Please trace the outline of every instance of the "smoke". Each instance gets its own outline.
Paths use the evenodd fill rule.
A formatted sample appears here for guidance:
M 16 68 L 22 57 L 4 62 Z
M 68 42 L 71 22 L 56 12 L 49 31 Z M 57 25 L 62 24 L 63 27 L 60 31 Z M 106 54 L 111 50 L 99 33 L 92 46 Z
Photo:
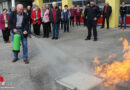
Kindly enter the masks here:
M 71 58 L 73 57 L 68 54 L 70 53 L 66 54 L 61 50 L 60 51 L 60 47 L 54 46 L 54 44 L 52 44 L 45 40 L 42 42 L 41 42 L 42 40 L 34 38 L 33 37 L 33 42 L 35 42 L 35 48 L 36 46 L 38 52 L 36 56 L 40 58 L 37 58 L 35 62 L 41 62 L 38 64 L 39 63 L 35 63 L 39 65 L 37 65 L 32 67 L 31 70 L 31 75 L 32 75 L 31 77 L 32 81 L 39 85 L 39 87 L 40 87 L 45 90 L 50 90 L 55 87 L 55 79 L 69 75 L 80 71 L 80 72 L 85 71 L 83 72 L 87 72 L 87 71 L 86 67 L 83 67 L 82 64 L 85 63 L 81 61 L 83 60 L 79 60 L 76 58 Z M 41 85 L 40 85 L 41 83 L 43 84 Z M 35 58 L 34 56 L 34 58 L 33 61 Z

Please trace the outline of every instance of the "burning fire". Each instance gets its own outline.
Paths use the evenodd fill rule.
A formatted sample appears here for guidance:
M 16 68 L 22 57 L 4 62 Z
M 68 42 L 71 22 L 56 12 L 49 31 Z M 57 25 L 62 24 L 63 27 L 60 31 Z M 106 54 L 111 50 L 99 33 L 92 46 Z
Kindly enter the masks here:
M 104 85 L 108 87 L 111 86 L 116 86 L 118 83 L 123 82 L 129 82 L 130 78 L 130 45 L 129 47 L 127 39 L 121 38 L 120 39 L 122 42 L 123 40 L 123 45 L 124 47 L 123 52 L 124 54 L 122 59 L 124 60 L 120 61 L 115 61 L 111 64 L 107 63 L 101 64 L 98 58 L 96 57 L 94 60 L 95 68 L 96 66 L 94 74 L 104 79 L 105 79 L 104 84 Z M 109 59 L 117 56 L 117 54 L 113 54 L 109 56 L 107 60 L 109 60 Z

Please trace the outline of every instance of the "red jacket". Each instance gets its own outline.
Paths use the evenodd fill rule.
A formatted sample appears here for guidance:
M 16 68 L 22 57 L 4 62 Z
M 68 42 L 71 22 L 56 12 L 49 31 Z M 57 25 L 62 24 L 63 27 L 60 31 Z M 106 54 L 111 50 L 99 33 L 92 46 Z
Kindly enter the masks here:
M 36 19 L 36 11 L 33 11 L 31 14 L 32 23 L 34 24 L 38 24 L 36 23 L 41 24 L 41 11 L 39 9 L 38 14 L 38 20 L 37 21 L 33 20 Z
M 76 9 L 76 16 L 81 16 L 82 10 L 80 8 L 78 12 L 78 9 Z
M 1 30 L 5 30 L 5 24 L 4 15 L 2 14 L 0 14 L 0 28 Z M 9 20 L 10 15 L 8 13 L 6 16 L 7 20 Z M 8 24 L 8 29 L 10 29 L 9 25 Z

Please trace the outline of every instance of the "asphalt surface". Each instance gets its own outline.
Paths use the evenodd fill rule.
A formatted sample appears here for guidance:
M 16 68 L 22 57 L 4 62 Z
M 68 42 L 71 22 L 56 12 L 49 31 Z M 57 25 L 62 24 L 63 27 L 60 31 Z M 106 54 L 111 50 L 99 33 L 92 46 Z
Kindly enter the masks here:
M 116 53 L 118 54 L 118 58 L 122 57 L 122 51 L 123 47 L 122 42 L 118 40 L 121 37 L 127 38 L 130 43 L 130 28 L 124 31 L 122 31 L 117 28 L 108 30 L 106 29 L 100 29 L 98 26 L 98 32 L 99 40 L 96 42 L 93 41 L 93 37 L 91 41 L 85 41 L 84 38 L 85 40 L 87 34 L 87 30 L 86 28 L 81 26 L 82 27 L 71 27 L 69 33 L 63 33 L 63 30 L 60 30 L 60 39 L 58 40 L 52 40 L 51 38 L 47 39 L 42 37 L 38 38 L 34 36 L 33 37 L 28 39 L 29 56 L 30 64 L 28 65 L 24 64 L 23 60 L 22 59 L 22 49 L 19 55 L 20 61 L 19 61 L 15 63 L 10 62 L 13 60 L 12 45 L 12 43 L 6 44 L 3 41 L 1 31 L 0 34 L 0 75 L 4 77 L 6 84 L 7 82 L 6 88 L 0 88 L 0 90 L 51 90 L 56 87 L 55 86 L 55 79 L 59 78 L 64 76 L 73 74 L 77 72 L 81 72 L 86 73 L 90 75 L 93 75 L 94 69 L 93 58 L 98 57 L 102 63 L 104 63 L 109 55 Z M 95 86 L 90 90 L 110 90 L 110 88 L 106 88 L 101 84 L 102 85 Z M 130 90 L 130 89 L 129 85 L 124 86 L 120 85 L 114 90 Z M 113 59 L 111 62 L 115 61 L 117 59 Z M 87 86 L 90 83 L 86 83 Z M 94 83 L 97 83 L 95 82 L 91 81 Z

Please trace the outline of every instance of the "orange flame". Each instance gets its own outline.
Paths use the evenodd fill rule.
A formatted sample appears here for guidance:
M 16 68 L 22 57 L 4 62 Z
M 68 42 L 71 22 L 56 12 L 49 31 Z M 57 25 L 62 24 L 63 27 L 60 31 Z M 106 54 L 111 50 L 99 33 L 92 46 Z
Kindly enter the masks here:
M 123 81 L 125 82 L 129 82 L 130 78 L 130 46 L 128 45 L 128 41 L 125 39 L 121 38 L 119 39 L 123 41 L 124 48 L 123 53 L 124 53 L 123 57 L 123 61 L 119 62 L 121 61 L 116 61 L 111 64 L 105 63 L 101 65 L 98 66 L 98 65 L 96 64 L 100 64 L 97 62 L 99 62 L 97 56 L 94 60 L 94 63 L 97 65 L 95 69 L 95 70 L 94 74 L 100 77 L 105 79 L 104 85 L 107 86 L 107 87 L 113 85 L 111 86 L 115 86 L 119 83 Z M 108 57 L 109 58 L 116 57 L 117 55 L 118 54 L 113 54 Z

